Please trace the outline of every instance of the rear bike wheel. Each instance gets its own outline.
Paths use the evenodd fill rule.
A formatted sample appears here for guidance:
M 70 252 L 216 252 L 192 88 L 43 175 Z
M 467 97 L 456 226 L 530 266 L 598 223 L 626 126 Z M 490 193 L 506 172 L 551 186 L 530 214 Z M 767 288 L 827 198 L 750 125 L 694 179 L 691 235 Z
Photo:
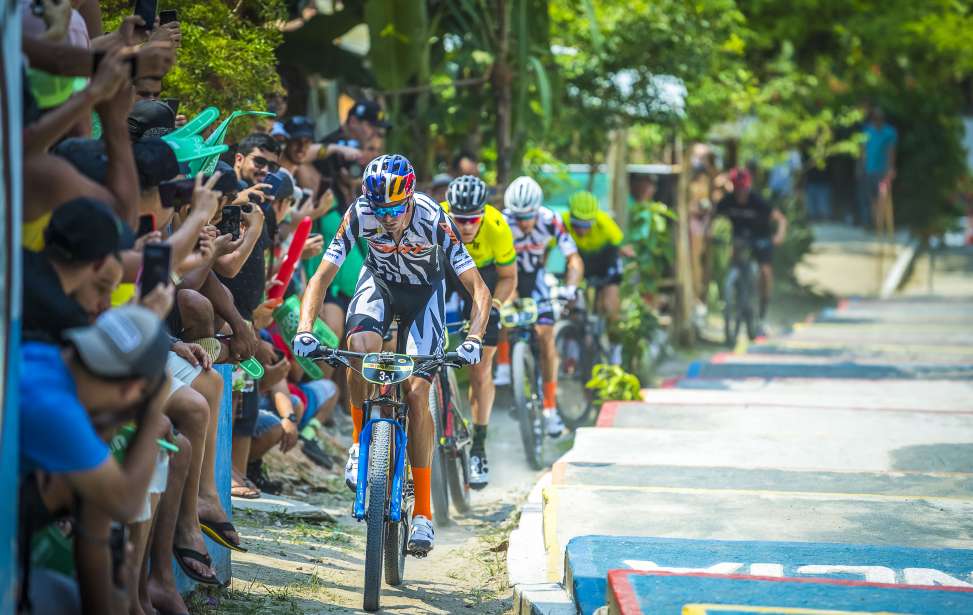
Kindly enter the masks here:
M 585 386 L 591 374 L 591 363 L 588 356 L 594 350 L 585 347 L 583 333 L 575 323 L 568 321 L 560 321 L 554 327 L 555 344 L 558 357 L 557 397 L 558 406 L 562 420 L 569 429 L 573 430 L 586 423 L 592 407 L 591 399 Z
M 366 515 L 366 525 L 367 529 L 363 607 L 365 611 L 378 611 L 380 601 L 386 533 L 386 515 L 388 508 L 388 491 L 390 484 L 391 460 L 393 428 L 388 422 L 381 421 L 373 424 L 371 438 L 368 463 L 368 475 Z
M 410 523 L 413 507 L 414 497 L 411 493 L 408 481 L 404 477 L 402 498 L 401 517 L 399 522 L 388 521 L 384 546 L 385 555 L 384 564 L 386 580 L 389 585 L 398 586 L 403 582 L 404 576 L 405 560 L 410 529 Z M 405 477 L 412 473 L 406 468 Z
M 445 416 L 450 423 L 447 427 L 447 431 L 452 437 L 455 446 L 443 456 L 449 487 L 449 492 L 453 505 L 458 513 L 464 514 L 470 511 L 469 455 L 472 442 L 465 418 L 465 414 L 460 410 L 463 397 L 460 393 L 459 387 L 454 370 L 447 370 L 447 378 L 450 394 L 450 410 Z
M 514 344 L 511 355 L 511 379 L 514 391 L 514 398 L 518 413 L 518 420 L 525 453 L 529 465 L 536 470 L 542 469 L 543 463 L 543 434 L 540 418 L 536 409 L 538 393 L 535 381 L 536 361 L 527 342 L 522 340 Z
M 442 385 L 443 383 L 441 374 L 437 374 L 434 378 L 430 387 L 429 399 L 430 411 L 434 417 L 435 435 L 435 444 L 433 454 L 431 472 L 431 491 L 434 521 L 438 525 L 446 525 L 450 523 L 448 484 L 447 477 L 447 466 L 449 462 L 449 453 L 443 445 L 443 440 L 445 433 L 443 422 L 446 402 Z

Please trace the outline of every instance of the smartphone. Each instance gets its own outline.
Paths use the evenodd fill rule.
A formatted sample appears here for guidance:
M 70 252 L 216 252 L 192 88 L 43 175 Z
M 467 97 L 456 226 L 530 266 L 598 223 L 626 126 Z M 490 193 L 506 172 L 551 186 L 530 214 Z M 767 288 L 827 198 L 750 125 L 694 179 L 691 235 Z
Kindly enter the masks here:
M 180 100 L 176 98 L 166 98 L 162 101 L 172 109 L 174 115 L 178 115 L 179 110 Z
M 157 10 L 157 0 L 136 0 L 135 3 L 134 14 L 142 17 L 145 23 L 146 24 L 141 29 L 150 30 L 154 29 Z
M 139 222 L 136 236 L 141 237 L 147 235 L 155 230 L 155 218 L 153 214 L 146 214 L 139 217 Z
M 231 234 L 234 240 L 238 239 L 240 235 L 241 213 L 241 207 L 238 205 L 223 206 L 221 219 L 217 227 L 221 235 Z
M 160 25 L 163 25 L 172 22 L 178 21 L 177 10 L 175 9 L 168 9 L 159 11 Z
M 144 297 L 160 284 L 168 284 L 170 280 L 171 258 L 171 245 L 163 243 L 146 244 L 143 254 L 142 272 L 140 278 L 140 297 Z
M 268 173 L 262 181 L 261 183 L 269 184 L 272 187 L 262 190 L 266 197 L 271 198 L 275 197 L 283 180 L 280 176 L 274 173 Z

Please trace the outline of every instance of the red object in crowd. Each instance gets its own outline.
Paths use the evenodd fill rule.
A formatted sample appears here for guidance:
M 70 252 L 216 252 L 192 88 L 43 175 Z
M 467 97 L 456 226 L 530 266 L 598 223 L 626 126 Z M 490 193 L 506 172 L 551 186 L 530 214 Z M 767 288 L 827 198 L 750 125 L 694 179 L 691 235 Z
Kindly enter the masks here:
M 304 217 L 298 225 L 290 245 L 287 255 L 275 277 L 276 283 L 268 293 L 268 299 L 277 299 L 282 298 L 290 282 L 302 254 L 305 243 L 309 236 L 312 223 L 310 217 Z

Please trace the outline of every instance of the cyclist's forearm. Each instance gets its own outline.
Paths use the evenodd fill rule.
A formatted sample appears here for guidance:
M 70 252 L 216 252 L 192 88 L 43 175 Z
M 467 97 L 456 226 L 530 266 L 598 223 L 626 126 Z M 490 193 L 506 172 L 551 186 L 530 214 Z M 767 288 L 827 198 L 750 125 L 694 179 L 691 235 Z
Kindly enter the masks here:
M 579 254 L 575 253 L 570 256 L 567 261 L 566 282 L 569 285 L 574 286 L 578 286 L 583 278 L 584 274 L 584 264 Z
M 503 305 L 513 299 L 517 284 L 517 266 L 515 262 L 514 264 L 497 268 L 498 278 L 495 291 L 493 295 L 493 300 L 499 300 Z
M 316 272 L 312 277 L 302 298 L 298 331 L 311 331 L 321 305 L 322 305 L 325 291 L 329 287 L 338 271 L 338 267 L 329 261 L 322 260 Z
M 474 268 L 466 271 L 459 276 L 459 280 L 472 298 L 472 307 L 470 319 L 470 334 L 482 340 L 488 322 L 491 303 L 491 294 L 478 271 Z

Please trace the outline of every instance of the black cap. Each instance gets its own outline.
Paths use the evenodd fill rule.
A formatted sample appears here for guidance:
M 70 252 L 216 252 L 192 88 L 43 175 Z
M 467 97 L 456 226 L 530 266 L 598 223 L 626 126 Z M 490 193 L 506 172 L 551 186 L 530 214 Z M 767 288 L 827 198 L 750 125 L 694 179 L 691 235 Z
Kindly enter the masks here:
M 361 99 L 356 101 L 354 105 L 348 112 L 348 117 L 354 117 L 378 127 L 385 128 L 389 128 L 392 126 L 386 121 L 384 112 L 378 103 L 365 99 Z
M 180 167 L 175 153 L 167 143 L 158 137 L 144 138 L 133 144 L 133 152 L 139 177 L 140 189 L 146 190 L 157 186 L 163 182 L 170 180 L 180 174 Z
M 45 249 L 64 262 L 82 263 L 92 262 L 132 246 L 133 240 L 132 233 L 105 203 L 88 197 L 79 197 L 67 202 L 55 210 L 44 233 Z
M 145 138 L 132 144 L 141 190 L 147 190 L 173 178 L 180 173 L 180 167 L 173 150 L 161 138 Z M 63 141 L 55 147 L 54 153 L 67 159 L 84 175 L 96 182 L 104 185 L 106 181 L 108 161 L 104 142 L 100 140 L 76 138 L 71 138 Z
M 130 135 L 133 141 L 148 137 L 160 137 L 175 131 L 175 114 L 169 105 L 159 100 L 141 100 L 136 102 L 128 117 L 128 127 Z
M 286 120 L 283 125 L 283 129 L 287 134 L 287 139 L 300 139 L 304 138 L 313 139 L 315 130 L 315 122 L 306 116 L 295 116 Z

